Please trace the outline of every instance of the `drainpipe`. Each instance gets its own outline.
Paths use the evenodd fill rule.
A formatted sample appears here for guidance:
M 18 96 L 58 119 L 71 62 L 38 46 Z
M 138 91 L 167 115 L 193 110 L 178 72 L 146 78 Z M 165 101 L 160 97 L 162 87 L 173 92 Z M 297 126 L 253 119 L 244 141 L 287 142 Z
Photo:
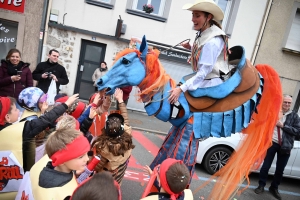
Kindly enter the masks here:
M 37 64 L 41 61 L 42 49 L 43 44 L 46 32 L 45 27 L 46 29 L 46 22 L 48 18 L 47 19 L 47 15 L 49 4 L 49 0 L 44 0 L 44 5 L 43 9 L 41 25 L 40 30 L 40 38 L 39 42 L 38 51 Z
M 49 25 L 48 27 L 48 25 L 50 17 L 50 13 L 52 6 L 52 4 L 53 0 L 47 0 L 49 1 L 48 6 L 46 21 L 45 25 L 45 29 L 44 36 L 43 45 L 41 59 L 40 61 L 45 61 L 47 59 L 46 56 L 47 54 L 48 56 L 48 52 L 46 52 L 47 46 L 48 30 Z
M 259 49 L 260 45 L 263 35 L 267 21 L 271 8 L 273 1 L 274 0 L 269 0 L 267 7 L 265 11 L 264 18 L 260 28 L 260 31 L 258 37 L 256 41 L 256 43 L 254 51 L 252 55 L 251 62 L 253 66 Z

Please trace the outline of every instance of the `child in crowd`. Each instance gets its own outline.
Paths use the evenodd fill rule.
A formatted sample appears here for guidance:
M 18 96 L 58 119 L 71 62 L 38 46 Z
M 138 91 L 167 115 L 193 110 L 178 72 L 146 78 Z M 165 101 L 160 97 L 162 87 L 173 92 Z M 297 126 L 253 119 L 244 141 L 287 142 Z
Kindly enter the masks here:
M 35 161 L 35 148 L 32 156 L 31 151 L 28 150 L 24 144 L 28 141 L 32 141 L 35 136 L 45 129 L 51 124 L 60 116 L 65 112 L 69 105 L 70 105 L 78 98 L 78 94 L 72 96 L 63 104 L 54 108 L 54 109 L 42 116 L 31 119 L 25 118 L 18 122 L 19 115 L 19 111 L 16 106 L 16 101 L 14 98 L 6 97 L 0 97 L 0 132 L 1 130 L 0 139 L 0 153 L 2 157 L 7 157 L 8 159 L 5 165 L 7 167 L 13 166 L 17 166 L 19 170 L 20 176 L 15 182 L 8 182 L 7 187 L 8 189 L 10 184 L 14 184 L 14 188 L 7 191 L 5 187 L 0 191 L 0 199 L 14 199 L 19 186 L 22 180 L 23 169 L 25 171 L 29 171 Z M 17 159 L 10 159 L 14 157 Z
M 41 199 L 46 200 L 59 199 L 63 199 L 68 196 L 70 196 L 78 185 L 75 177 L 74 170 L 83 171 L 87 163 L 88 159 L 87 153 L 90 149 L 90 144 L 80 131 L 68 127 L 68 125 L 59 124 L 59 128 L 55 132 L 51 133 L 46 142 L 45 148 L 47 155 L 51 160 L 46 165 L 44 157 L 34 165 L 30 173 L 31 188 L 34 199 L 38 200 Z
M 93 107 L 96 108 L 97 115 L 95 117 L 91 126 L 89 130 L 94 137 L 98 136 L 101 134 L 101 130 L 104 128 L 106 119 L 108 115 L 108 109 L 110 108 L 111 102 L 111 96 L 109 95 L 105 95 L 105 90 L 93 94 L 90 98 L 89 101 L 90 104 L 86 111 L 78 118 L 79 123 L 82 125 L 83 119 L 87 117 L 89 113 L 89 109 Z
M 103 170 L 110 171 L 116 181 L 120 184 L 123 178 L 128 164 L 132 149 L 135 147 L 132 142 L 131 129 L 128 118 L 127 114 L 127 110 L 125 105 L 123 101 L 123 91 L 117 88 L 114 94 L 119 103 L 119 107 L 122 115 L 115 113 L 110 114 L 107 118 L 105 128 L 102 129 L 102 134 L 95 139 L 92 146 L 93 151 L 97 153 L 95 154 L 101 156 L 101 160 L 96 167 L 95 171 L 99 172 Z
M 175 199 L 182 200 L 192 200 L 193 196 L 190 189 L 186 189 L 189 183 L 190 178 L 190 174 L 188 169 L 182 161 L 171 158 L 168 158 L 159 165 L 155 167 L 153 172 L 147 165 L 144 170 L 150 175 L 150 179 L 148 184 L 142 196 L 142 200 L 170 200 L 168 199 L 175 200 Z M 156 177 L 158 184 L 160 188 L 159 192 L 149 194 L 150 189 L 153 185 Z
M 70 197 L 65 198 L 64 200 L 100 200 L 98 199 L 105 200 L 121 200 L 121 193 L 119 185 L 115 182 L 110 172 L 102 172 L 96 174 L 89 179 L 88 179 L 77 187 L 72 196 Z

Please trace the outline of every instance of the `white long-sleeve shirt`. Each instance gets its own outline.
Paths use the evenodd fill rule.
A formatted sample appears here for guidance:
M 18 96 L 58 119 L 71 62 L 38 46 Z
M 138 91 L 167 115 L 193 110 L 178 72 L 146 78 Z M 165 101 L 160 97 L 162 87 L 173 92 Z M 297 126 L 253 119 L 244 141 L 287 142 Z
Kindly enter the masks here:
M 201 57 L 198 61 L 198 70 L 196 74 L 196 75 L 189 79 L 183 84 L 180 87 L 183 92 L 187 90 L 196 90 L 197 88 L 210 87 L 223 83 L 223 81 L 219 78 L 214 78 L 209 80 L 205 80 L 205 77 L 210 73 L 211 73 L 219 55 L 222 53 L 224 46 L 224 41 L 221 36 L 217 36 L 208 41 L 203 47 L 201 51 Z

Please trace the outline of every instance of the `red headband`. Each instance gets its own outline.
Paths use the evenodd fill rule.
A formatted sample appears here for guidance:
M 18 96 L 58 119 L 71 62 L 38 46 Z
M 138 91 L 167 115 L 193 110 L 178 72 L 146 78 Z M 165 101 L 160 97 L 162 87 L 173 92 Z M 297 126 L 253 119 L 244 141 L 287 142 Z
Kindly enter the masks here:
M 170 188 L 167 181 L 166 174 L 166 173 L 170 167 L 171 166 L 176 163 L 178 163 L 182 164 L 183 162 L 181 160 L 177 160 L 172 158 L 169 158 L 167 159 L 161 163 L 160 167 L 160 171 L 159 175 L 160 179 L 160 182 L 163 188 L 167 193 L 171 195 L 171 199 L 174 200 L 179 196 L 179 194 L 175 194 Z
M 167 158 L 169 159 L 164 160 L 161 164 L 155 167 L 154 167 L 152 175 L 151 175 L 147 185 L 142 195 L 142 198 L 145 198 L 150 192 L 153 184 L 158 174 L 159 174 L 160 179 L 160 183 L 164 190 L 169 194 L 170 194 L 170 198 L 173 200 L 177 200 L 175 199 L 181 194 L 176 194 L 172 191 L 171 190 L 167 182 L 166 173 L 168 171 L 169 167 L 176 163 L 180 163 L 180 164 L 184 163 L 180 160 L 178 160 L 171 158 Z M 160 166 L 160 168 L 159 173 L 157 170 L 158 166 Z
M 10 107 L 11 102 L 9 98 L 5 97 L 0 97 L 0 101 L 2 105 L 2 109 L 0 115 L 0 125 L 4 125 L 5 123 L 5 117 L 7 113 L 8 115 L 8 112 L 11 106 Z
M 90 145 L 87 139 L 82 135 L 80 135 L 80 136 L 76 138 L 70 143 L 66 145 L 66 148 L 60 150 L 55 153 L 50 157 L 52 161 L 52 165 L 55 167 L 68 161 L 78 157 L 82 155 L 90 150 Z
M 75 109 L 72 113 L 68 113 L 76 119 L 78 119 L 81 115 L 85 109 L 86 105 L 85 103 L 79 101 Z M 69 97 L 67 96 L 63 96 L 65 97 L 62 97 L 56 100 L 56 102 L 63 103 L 65 103 L 68 99 Z

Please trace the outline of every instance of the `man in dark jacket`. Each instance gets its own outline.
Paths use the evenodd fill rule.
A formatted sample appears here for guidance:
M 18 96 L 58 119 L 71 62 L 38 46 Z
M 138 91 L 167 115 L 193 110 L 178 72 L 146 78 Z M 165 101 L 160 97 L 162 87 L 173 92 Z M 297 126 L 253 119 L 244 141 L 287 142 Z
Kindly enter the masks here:
M 59 55 L 59 51 L 53 49 L 49 51 L 48 59 L 46 62 L 42 62 L 38 64 L 36 68 L 33 72 L 32 75 L 34 80 L 38 81 L 38 83 L 37 87 L 41 89 L 44 93 L 47 93 L 49 87 L 52 79 L 56 81 L 57 93 L 59 92 L 59 86 L 68 84 L 69 82 L 68 76 L 67 76 L 65 68 L 61 65 L 57 63 Z
M 278 191 L 278 187 L 281 181 L 286 164 L 287 165 L 290 155 L 292 149 L 294 144 L 295 137 L 300 135 L 300 119 L 297 113 L 290 111 L 292 100 L 291 96 L 285 94 L 283 98 L 282 110 L 279 114 L 279 119 L 274 129 L 273 133 L 272 142 L 272 146 L 268 150 L 262 166 L 260 170 L 259 179 L 259 186 L 255 189 L 255 193 L 259 194 L 263 192 L 266 184 L 267 179 L 269 170 L 273 161 L 276 153 L 277 155 L 276 169 L 273 180 L 269 188 L 269 192 L 277 199 L 281 199 L 281 196 Z

